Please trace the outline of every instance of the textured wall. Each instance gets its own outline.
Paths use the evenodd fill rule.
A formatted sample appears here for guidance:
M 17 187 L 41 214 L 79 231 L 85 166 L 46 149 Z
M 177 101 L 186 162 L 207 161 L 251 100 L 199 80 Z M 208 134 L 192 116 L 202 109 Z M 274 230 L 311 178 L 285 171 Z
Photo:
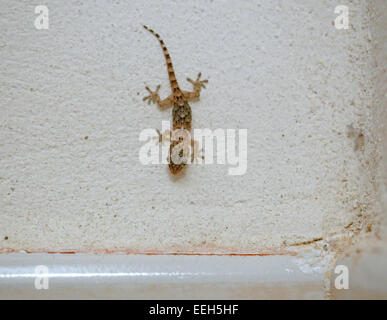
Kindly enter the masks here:
M 346 226 L 358 227 L 359 219 L 372 211 L 372 183 L 363 167 L 372 153 L 372 90 L 370 64 L 367 1 L 350 1 L 350 29 L 338 30 L 333 27 L 335 1 L 187 1 L 141 1 L 115 2 L 87 1 L 48 1 L 50 24 L 48 30 L 36 30 L 34 25 L 36 1 L 1 1 L 0 64 L 0 247 L 11 249 L 89 250 L 170 251 L 215 251 L 252 252 L 292 245 L 342 233 Z M 142 101 L 145 84 L 153 87 L 161 83 L 161 95 L 170 95 L 164 58 L 156 40 L 140 25 L 147 24 L 161 34 L 170 51 L 178 80 L 184 89 L 190 89 L 185 77 L 194 77 L 200 70 L 210 81 L 199 102 L 192 103 L 194 128 L 248 129 L 248 166 L 246 175 L 230 176 L 226 165 L 193 165 L 179 178 L 171 177 L 165 165 L 142 165 L 139 161 L 139 133 L 145 128 L 161 128 L 161 120 L 171 120 L 170 110 L 163 111 Z
M 381 204 L 382 217 L 384 237 L 387 241 L 387 93 L 387 74 L 386 70 L 387 52 L 387 2 L 382 0 L 373 0 L 372 3 L 373 15 L 372 32 L 374 40 L 374 57 L 375 55 L 374 70 L 375 96 L 374 116 L 377 121 L 374 127 L 379 133 L 379 146 L 382 159 L 378 168 L 377 176 L 379 196 L 379 200 Z

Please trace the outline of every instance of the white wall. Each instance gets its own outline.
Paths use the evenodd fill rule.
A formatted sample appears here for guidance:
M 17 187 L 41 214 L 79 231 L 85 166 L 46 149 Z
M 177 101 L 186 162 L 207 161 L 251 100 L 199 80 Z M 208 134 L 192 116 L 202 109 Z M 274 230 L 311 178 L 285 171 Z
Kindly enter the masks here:
M 369 23 L 366 1 L 340 1 L 350 7 L 350 30 L 338 30 L 333 27 L 335 1 L 196 1 L 136 1 L 113 3 L 105 1 L 48 1 L 50 24 L 48 30 L 36 30 L 34 8 L 39 2 L 2 1 L 0 5 L 1 18 L 0 41 L 0 108 L 0 248 L 33 251 L 89 250 L 239 252 L 255 252 L 271 250 L 341 234 L 351 236 L 375 212 L 373 186 L 366 164 L 373 156 L 375 148 L 372 130 L 372 95 Z M 227 165 L 190 166 L 182 177 L 172 178 L 165 165 L 144 166 L 139 161 L 139 133 L 145 128 L 161 128 L 161 120 L 171 120 L 170 110 L 162 111 L 141 101 L 147 84 L 153 88 L 160 83 L 162 96 L 168 96 L 169 90 L 165 63 L 158 42 L 140 26 L 146 24 L 161 34 L 170 51 L 179 83 L 185 89 L 190 89 L 185 77 L 194 77 L 200 70 L 210 81 L 199 102 L 192 103 L 194 128 L 248 129 L 248 166 L 246 175 L 229 177 Z

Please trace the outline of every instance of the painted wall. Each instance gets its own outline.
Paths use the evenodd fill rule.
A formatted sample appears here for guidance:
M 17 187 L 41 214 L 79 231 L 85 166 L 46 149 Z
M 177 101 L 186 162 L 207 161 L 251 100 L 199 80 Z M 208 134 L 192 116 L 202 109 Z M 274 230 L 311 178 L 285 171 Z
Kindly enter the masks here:
M 48 1 L 49 29 L 38 30 L 34 27 L 36 2 L 1 1 L 0 64 L 0 247 L 4 250 L 89 250 L 229 252 L 252 252 L 273 251 L 342 234 L 350 236 L 374 213 L 374 190 L 367 166 L 375 157 L 373 125 L 370 43 L 368 8 L 367 1 L 341 1 L 350 8 L 349 30 L 337 30 L 334 26 L 336 1 L 194 1 L 146 1 L 115 2 L 87 1 Z M 156 40 L 140 24 L 147 24 L 161 35 L 169 49 L 181 87 L 186 90 L 191 88 L 185 77 L 195 77 L 199 71 L 210 81 L 199 102 L 192 103 L 194 128 L 247 129 L 247 172 L 239 176 L 229 176 L 230 164 L 193 165 L 180 177 L 171 177 L 166 165 L 143 165 L 139 160 L 139 152 L 144 143 L 138 139 L 144 129 L 161 127 L 162 120 L 171 120 L 171 112 L 143 102 L 146 84 L 153 89 L 160 83 L 162 97 L 170 94 L 164 58 Z

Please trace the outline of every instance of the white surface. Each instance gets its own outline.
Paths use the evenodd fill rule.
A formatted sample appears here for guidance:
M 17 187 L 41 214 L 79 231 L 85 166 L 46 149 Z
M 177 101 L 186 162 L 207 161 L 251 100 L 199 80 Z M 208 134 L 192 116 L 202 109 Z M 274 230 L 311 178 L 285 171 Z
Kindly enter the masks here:
M 367 2 L 358 0 L 349 3 L 351 29 L 337 31 L 333 26 L 335 1 L 276 1 L 250 2 L 195 2 L 135 1 L 115 3 L 84 1 L 49 1 L 50 30 L 34 29 L 34 2 L 1 1 L 0 64 L 0 216 L 0 248 L 38 250 L 90 250 L 167 251 L 254 252 L 286 246 L 339 233 L 358 216 L 372 212 L 372 184 L 361 168 L 372 149 L 371 82 Z M 191 166 L 180 179 L 171 179 L 166 166 L 142 166 L 138 159 L 140 130 L 161 127 L 161 120 L 170 120 L 171 113 L 143 103 L 144 86 L 162 84 L 162 96 L 169 94 L 165 62 L 158 42 L 140 26 L 143 22 L 159 32 L 169 48 L 179 82 L 183 88 L 190 89 L 184 78 L 201 71 L 210 81 L 199 102 L 192 104 L 194 128 L 248 128 L 248 170 L 245 176 L 228 176 L 225 165 Z M 361 131 L 367 139 L 365 149 L 355 152 L 353 139 Z M 348 139 L 347 127 L 355 128 Z
M 323 274 L 304 274 L 292 260 L 284 256 L 257 257 L 175 256 L 114 255 L 84 255 L 10 254 L 0 256 L 0 299 L 67 299 L 88 299 L 93 298 L 118 299 L 260 299 L 269 298 L 284 299 L 289 298 L 320 299 L 324 297 L 323 285 Z M 47 266 L 48 289 L 35 289 L 35 280 L 40 288 L 43 283 L 42 274 L 37 274 L 35 268 L 39 265 Z
M 349 290 L 336 290 L 332 280 L 331 291 L 332 297 L 338 299 L 387 299 L 387 184 L 387 77 L 386 67 L 387 55 L 387 2 L 384 0 L 373 0 L 372 29 L 375 59 L 373 76 L 375 85 L 375 104 L 373 110 L 376 119 L 374 127 L 379 131 L 379 151 L 382 159 L 378 168 L 376 179 L 378 183 L 378 198 L 380 205 L 380 213 L 379 217 L 380 225 L 377 225 L 377 237 L 372 237 L 359 242 L 346 256 L 342 256 L 335 264 L 348 266 L 349 274 Z

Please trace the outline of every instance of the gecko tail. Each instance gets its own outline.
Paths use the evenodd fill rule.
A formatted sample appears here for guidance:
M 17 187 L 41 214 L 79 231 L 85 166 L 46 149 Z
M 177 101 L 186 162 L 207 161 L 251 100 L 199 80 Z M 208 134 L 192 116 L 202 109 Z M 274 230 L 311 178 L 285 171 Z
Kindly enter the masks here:
M 145 25 L 142 25 L 144 29 L 145 29 L 151 33 L 158 39 L 163 51 L 165 58 L 167 66 L 167 69 L 172 90 L 173 91 L 178 91 L 180 90 L 178 86 L 178 85 L 174 71 L 172 62 L 167 48 L 163 41 L 158 33 L 154 32 L 153 29 L 150 28 Z

